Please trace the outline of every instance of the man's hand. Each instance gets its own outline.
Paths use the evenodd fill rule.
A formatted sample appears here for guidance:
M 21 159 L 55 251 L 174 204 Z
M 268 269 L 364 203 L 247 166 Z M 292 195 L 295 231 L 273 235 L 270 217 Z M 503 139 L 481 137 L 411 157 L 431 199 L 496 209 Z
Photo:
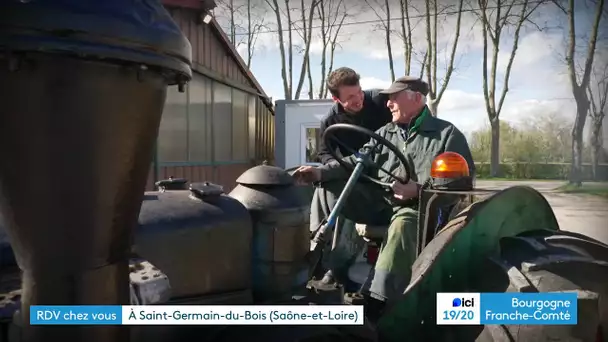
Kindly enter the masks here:
M 394 197 L 400 200 L 407 200 L 418 196 L 418 188 L 417 184 L 411 181 L 406 184 L 404 184 L 396 181 L 392 183 L 391 188 L 394 194 Z
M 321 180 L 321 170 L 313 166 L 309 166 L 305 165 L 300 167 L 294 171 L 292 175 L 295 179 L 297 184 L 310 184 L 314 182 L 317 182 Z

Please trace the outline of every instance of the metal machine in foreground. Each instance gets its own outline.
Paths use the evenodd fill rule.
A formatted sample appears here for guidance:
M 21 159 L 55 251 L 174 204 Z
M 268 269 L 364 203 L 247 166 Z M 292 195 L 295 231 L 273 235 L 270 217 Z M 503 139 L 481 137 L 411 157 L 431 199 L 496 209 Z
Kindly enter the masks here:
M 37 304 L 129 304 L 129 264 L 130 248 L 159 126 L 168 86 L 175 85 L 182 88 L 191 77 L 191 46 L 160 2 L 148 0 L 127 2 L 119 0 L 89 1 L 26 1 L 4 0 L 0 2 L 0 146 L 2 158 L 0 165 L 0 207 L 5 227 L 22 274 L 21 306 L 24 326 L 22 341 L 126 341 L 129 330 L 120 326 L 94 327 L 77 326 L 48 328 L 29 325 L 29 306 Z
M 413 278 L 402 299 L 386 310 L 373 325 L 353 328 L 315 327 L 53 326 L 29 326 L 29 305 L 128 304 L 230 304 L 273 303 L 298 304 L 343 302 L 342 287 L 333 292 L 306 287 L 309 264 L 308 202 L 285 171 L 271 166 L 258 166 L 241 175 L 239 187 L 226 196 L 217 185 L 203 183 L 188 185 L 184 179 L 158 183 L 165 191 L 143 193 L 167 86 L 182 86 L 189 78 L 190 46 L 158 1 L 62 1 L 0 1 L 0 150 L 0 205 L 2 221 L 14 251 L 16 262 L 2 264 L 0 284 L 8 293 L 1 301 L 1 341 L 21 342 L 62 341 L 233 341 L 246 334 L 267 341 L 353 341 L 454 340 L 463 341 L 518 340 L 597 339 L 601 320 L 599 299 L 607 293 L 608 247 L 591 239 L 560 231 L 551 209 L 539 192 L 519 186 L 502 191 L 455 214 L 449 222 L 434 222 L 434 206 L 453 206 L 457 201 L 447 200 L 468 193 L 459 180 L 428 185 L 421 198 L 434 197 L 420 222 L 419 257 L 413 268 Z M 434 324 L 435 292 L 482 291 L 569 291 L 580 291 L 579 324 L 575 327 L 438 327 Z M 351 183 L 358 181 L 357 171 L 351 177 Z

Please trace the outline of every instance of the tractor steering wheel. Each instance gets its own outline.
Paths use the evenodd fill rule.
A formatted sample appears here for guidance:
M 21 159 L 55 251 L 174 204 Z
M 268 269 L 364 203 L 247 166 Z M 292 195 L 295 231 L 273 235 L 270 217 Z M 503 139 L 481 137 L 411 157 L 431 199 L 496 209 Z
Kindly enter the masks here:
M 376 169 L 383 172 L 395 180 L 403 184 L 409 183 L 410 177 L 410 171 L 405 157 L 398 148 L 385 138 L 370 130 L 360 126 L 348 124 L 335 124 L 328 127 L 323 135 L 323 139 L 326 146 L 331 146 L 330 139 L 341 147 L 339 149 L 347 151 L 350 155 L 354 155 L 362 159 L 365 165 Z M 379 146 L 384 146 L 394 153 L 406 173 L 404 178 L 397 176 L 381 167 L 370 158 L 371 152 L 380 152 Z M 352 131 L 364 135 L 375 140 L 375 144 L 371 145 L 368 142 L 363 148 L 363 153 L 354 150 L 341 141 L 336 137 L 336 133 L 341 130 Z M 377 178 L 362 172 L 361 176 L 365 179 L 384 187 L 391 187 L 392 183 L 384 182 Z M 353 172 L 353 167 L 347 164 L 339 157 L 334 149 L 329 149 L 329 152 L 338 163 L 349 172 Z

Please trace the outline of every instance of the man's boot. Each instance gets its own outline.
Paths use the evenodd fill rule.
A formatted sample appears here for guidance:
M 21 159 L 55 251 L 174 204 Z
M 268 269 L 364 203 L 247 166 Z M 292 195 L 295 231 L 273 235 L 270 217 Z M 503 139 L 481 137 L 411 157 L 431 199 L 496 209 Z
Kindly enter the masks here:
M 328 270 L 324 275 L 320 281 L 320 283 L 328 285 L 331 285 L 338 282 L 334 273 L 332 270 Z
M 331 270 L 326 272 L 322 279 L 316 279 L 309 281 L 307 288 L 308 288 L 310 297 L 309 298 L 313 302 L 321 304 L 327 304 L 338 305 L 343 304 L 344 296 L 344 286 L 336 281 Z
M 341 277 L 338 277 L 334 271 L 330 270 L 328 270 L 323 276 L 322 278 L 317 280 L 317 279 L 311 281 L 311 284 L 317 288 L 322 289 L 320 288 L 324 288 L 331 287 L 332 288 L 339 284 L 343 284 Z

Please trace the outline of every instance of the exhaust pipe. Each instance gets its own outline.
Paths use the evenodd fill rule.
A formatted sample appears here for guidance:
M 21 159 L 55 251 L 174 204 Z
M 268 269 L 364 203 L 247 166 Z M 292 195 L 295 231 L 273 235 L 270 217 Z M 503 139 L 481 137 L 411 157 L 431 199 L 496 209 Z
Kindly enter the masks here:
M 130 1 L 118 0 L 57 0 L 35 1 L 0 0 L 0 208 L 18 264 L 23 272 L 21 320 L 23 324 L 22 341 L 33 342 L 57 340 L 98 342 L 129 341 L 129 331 L 123 326 L 30 326 L 30 305 L 129 305 L 129 276 L 128 263 L 133 231 L 136 225 L 168 86 L 177 85 L 182 89 L 191 77 L 191 46 L 159 1 L 149 0 Z

